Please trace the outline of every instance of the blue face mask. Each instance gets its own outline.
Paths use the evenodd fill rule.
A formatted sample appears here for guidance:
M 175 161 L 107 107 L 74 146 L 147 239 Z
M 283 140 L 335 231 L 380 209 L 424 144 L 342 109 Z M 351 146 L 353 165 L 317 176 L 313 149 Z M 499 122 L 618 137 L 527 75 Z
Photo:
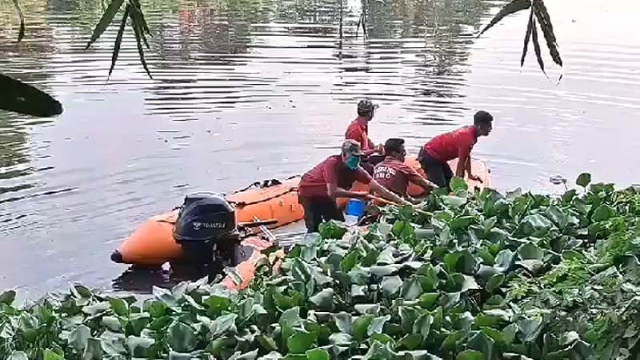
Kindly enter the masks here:
M 352 170 L 356 170 L 360 164 L 360 157 L 356 156 L 350 156 L 346 162 L 346 166 L 350 169 Z

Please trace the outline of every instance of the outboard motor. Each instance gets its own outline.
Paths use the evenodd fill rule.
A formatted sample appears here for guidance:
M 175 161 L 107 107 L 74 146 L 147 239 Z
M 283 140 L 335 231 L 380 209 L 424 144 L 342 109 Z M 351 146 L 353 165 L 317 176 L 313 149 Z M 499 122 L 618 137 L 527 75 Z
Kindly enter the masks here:
M 203 192 L 187 195 L 181 208 L 175 225 L 174 238 L 183 248 L 186 256 L 186 262 L 205 265 L 213 265 L 220 270 L 227 266 L 235 266 L 237 262 L 238 250 L 241 240 L 236 221 L 235 210 L 224 197 L 214 193 Z

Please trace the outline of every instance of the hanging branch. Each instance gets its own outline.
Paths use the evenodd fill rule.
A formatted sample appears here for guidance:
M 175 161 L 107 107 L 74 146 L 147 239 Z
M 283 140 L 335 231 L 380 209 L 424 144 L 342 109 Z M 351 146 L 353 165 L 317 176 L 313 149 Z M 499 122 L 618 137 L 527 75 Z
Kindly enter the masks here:
M 150 47 L 147 40 L 146 35 L 152 36 L 149 29 L 143 14 L 139 0 L 129 0 L 126 5 L 123 17 L 115 40 L 111 66 L 109 72 L 109 77 L 115 66 L 120 50 L 127 19 L 130 19 L 131 26 L 133 30 L 141 63 L 148 76 L 153 79 L 145 59 L 143 44 L 149 49 Z M 86 46 L 85 50 L 89 48 L 104 32 L 111 23 L 118 12 L 124 3 L 124 0 L 111 0 L 111 1 L 105 12 L 96 26 L 90 39 Z
M 14 7 L 15 7 L 19 17 L 20 21 L 20 28 L 18 38 L 18 42 L 19 42 L 24 38 L 25 32 L 25 22 L 23 13 L 19 3 L 18 0 L 13 0 Z
M 485 28 L 480 33 L 478 37 L 508 16 L 527 9 L 531 9 L 525 37 L 521 60 L 521 66 L 523 66 L 526 57 L 529 42 L 533 42 L 534 49 L 539 67 L 546 76 L 545 66 L 542 58 L 537 26 L 539 25 L 545 39 L 551 57 L 556 64 L 562 67 L 563 63 L 558 48 L 558 46 L 549 14 L 543 0 L 512 0 L 499 11 Z

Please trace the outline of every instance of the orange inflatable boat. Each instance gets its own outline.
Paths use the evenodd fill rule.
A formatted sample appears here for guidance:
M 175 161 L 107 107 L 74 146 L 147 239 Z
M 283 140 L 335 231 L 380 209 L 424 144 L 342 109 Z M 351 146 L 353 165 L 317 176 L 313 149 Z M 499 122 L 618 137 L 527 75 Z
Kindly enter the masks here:
M 304 219 L 304 211 L 297 198 L 297 186 L 301 178 L 297 176 L 282 181 L 274 180 L 255 183 L 248 187 L 225 196 L 226 200 L 234 207 L 237 223 L 249 223 L 257 220 L 275 220 L 268 228 L 276 228 Z M 179 259 L 184 255 L 183 249 L 175 240 L 173 235 L 179 210 L 178 209 L 153 217 L 147 220 L 126 239 L 111 256 L 112 261 L 119 263 L 147 266 L 156 266 Z M 481 161 L 472 160 L 472 172 L 482 178 L 482 183 L 466 179 L 471 189 L 481 189 L 485 187 L 492 187 L 490 180 L 489 171 Z M 407 157 L 405 162 L 414 168 L 423 175 L 425 175 L 415 157 Z M 424 194 L 423 189 L 415 185 L 411 184 L 408 191 L 411 196 L 416 197 Z M 351 189 L 357 191 L 368 191 L 368 185 L 357 183 Z M 348 200 L 340 199 L 337 203 L 343 208 Z M 453 170 L 457 164 L 454 159 L 450 164 Z

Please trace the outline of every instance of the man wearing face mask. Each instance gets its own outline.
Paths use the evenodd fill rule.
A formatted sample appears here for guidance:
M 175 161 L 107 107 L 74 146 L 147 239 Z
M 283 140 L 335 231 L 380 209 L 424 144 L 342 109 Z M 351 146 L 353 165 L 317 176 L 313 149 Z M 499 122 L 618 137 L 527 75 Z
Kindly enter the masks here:
M 370 190 L 386 199 L 399 204 L 408 205 L 412 204 L 381 186 L 360 165 L 361 158 L 365 155 L 357 141 L 349 139 L 344 141 L 340 155 L 332 155 L 303 175 L 298 188 L 299 201 L 305 212 L 305 222 L 308 232 L 317 232 L 320 224 L 324 221 L 335 220 L 344 221 L 344 217 L 336 202 L 336 198 L 348 198 L 371 199 L 371 195 L 367 192 L 359 192 L 349 191 L 355 181 L 369 184 Z

